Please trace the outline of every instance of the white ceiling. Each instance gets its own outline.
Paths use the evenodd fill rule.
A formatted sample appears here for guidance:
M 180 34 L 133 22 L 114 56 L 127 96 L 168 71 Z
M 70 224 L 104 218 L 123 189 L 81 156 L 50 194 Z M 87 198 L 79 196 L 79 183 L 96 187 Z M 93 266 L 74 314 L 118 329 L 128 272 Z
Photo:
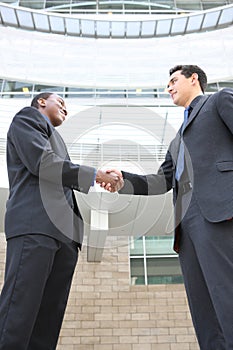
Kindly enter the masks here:
M 202 67 L 206 72 L 210 82 L 233 79 L 233 67 L 232 63 L 233 51 L 233 26 L 227 28 L 209 32 L 190 34 L 171 37 L 143 39 L 97 39 L 66 36 L 25 30 L 8 27 L 0 27 L 0 59 L 1 63 L 0 72 L 0 77 L 12 80 L 25 81 L 58 86 L 123 88 L 145 88 L 166 87 L 168 78 L 168 70 L 176 64 L 196 64 Z

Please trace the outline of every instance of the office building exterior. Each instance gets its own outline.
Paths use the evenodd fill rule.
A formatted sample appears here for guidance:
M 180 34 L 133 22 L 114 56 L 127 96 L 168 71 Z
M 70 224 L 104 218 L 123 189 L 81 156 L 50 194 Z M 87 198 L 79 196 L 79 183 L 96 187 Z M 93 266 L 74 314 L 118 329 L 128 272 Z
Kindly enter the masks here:
M 154 1 L 46 1 L 10 1 L 0 3 L 0 107 L 1 113 L 0 126 L 1 211 L 0 215 L 1 247 L 0 254 L 1 264 L 0 275 L 2 283 L 4 275 L 5 247 L 3 220 L 8 187 L 5 160 L 5 146 L 7 129 L 15 113 L 21 108 L 29 104 L 34 95 L 43 91 L 53 91 L 65 98 L 69 113 L 68 119 L 59 129 L 66 142 L 72 161 L 97 167 L 104 166 L 113 166 L 130 171 L 144 173 L 155 172 L 162 161 L 168 145 L 182 122 L 182 109 L 173 105 L 166 90 L 169 69 L 177 64 L 197 64 L 205 70 L 208 76 L 208 95 L 224 87 L 233 87 L 233 74 L 232 61 L 233 1 L 182 0 Z M 58 350 L 197 350 L 198 348 L 189 312 L 177 255 L 172 251 L 173 223 L 171 194 L 147 198 L 106 193 L 95 186 L 88 195 L 76 194 L 85 223 L 85 242 L 74 278 L 68 306 L 59 341 Z

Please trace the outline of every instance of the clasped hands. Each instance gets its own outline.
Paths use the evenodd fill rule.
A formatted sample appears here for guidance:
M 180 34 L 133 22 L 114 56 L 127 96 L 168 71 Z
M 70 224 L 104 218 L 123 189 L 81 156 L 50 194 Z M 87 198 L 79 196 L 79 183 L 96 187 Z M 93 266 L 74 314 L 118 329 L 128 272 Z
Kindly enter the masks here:
M 107 169 L 109 170 L 98 169 L 96 175 L 96 183 L 98 183 L 101 187 L 110 192 L 114 192 L 118 191 L 124 186 L 124 182 L 123 177 L 121 171 L 120 171 L 116 169 Z

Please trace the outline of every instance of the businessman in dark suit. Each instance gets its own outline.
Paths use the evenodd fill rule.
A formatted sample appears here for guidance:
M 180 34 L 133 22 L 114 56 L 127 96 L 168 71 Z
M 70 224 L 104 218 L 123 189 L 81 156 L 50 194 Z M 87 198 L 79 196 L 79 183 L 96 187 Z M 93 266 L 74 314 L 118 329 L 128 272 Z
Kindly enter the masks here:
M 64 122 L 67 112 L 65 102 L 61 97 L 55 94 L 46 92 L 35 96 L 30 107 L 25 107 L 16 114 L 10 126 L 7 137 L 7 162 L 9 181 L 9 197 L 7 204 L 5 219 L 5 231 L 7 242 L 7 249 L 5 278 L 0 300 L 0 350 L 55 350 L 67 302 L 73 274 L 81 247 L 83 238 L 83 222 L 74 195 L 74 189 L 86 193 L 95 182 L 109 181 L 115 187 L 119 179 L 116 174 L 109 174 L 85 165 L 78 165 L 71 162 L 66 147 L 62 138 L 55 128 Z
M 175 211 L 175 235 L 174 248 L 179 255 L 187 294 L 193 322 L 201 350 L 233 350 L 233 344 L 233 181 L 233 89 L 224 89 L 208 97 L 203 94 L 207 83 L 206 74 L 198 66 L 190 65 L 180 65 L 171 69 L 168 90 L 175 104 L 189 109 L 189 116 L 187 122 L 179 131 L 170 145 L 164 162 L 156 174 L 142 176 L 122 171 L 124 186 L 120 192 L 141 195 L 154 195 L 167 192 L 173 188 Z M 183 170 L 179 174 L 181 147 L 182 142 L 184 147 Z M 111 186 L 106 185 L 105 188 L 111 190 Z

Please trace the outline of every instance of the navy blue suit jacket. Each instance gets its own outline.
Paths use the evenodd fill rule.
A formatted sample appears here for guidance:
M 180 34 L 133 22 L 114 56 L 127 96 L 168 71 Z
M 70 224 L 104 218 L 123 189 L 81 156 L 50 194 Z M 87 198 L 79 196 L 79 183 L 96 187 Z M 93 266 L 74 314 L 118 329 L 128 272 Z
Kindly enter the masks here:
M 5 221 L 5 231 L 7 239 L 16 236 L 26 234 L 44 234 L 50 236 L 59 240 L 63 240 L 68 238 L 81 244 L 83 239 L 83 222 L 76 201 L 74 194 L 74 189 L 86 193 L 87 193 L 93 181 L 95 169 L 91 167 L 77 165 L 71 162 L 65 145 L 61 136 L 48 120 L 34 107 L 26 107 L 19 111 L 13 119 L 8 132 L 7 139 L 7 162 L 9 181 L 9 198 L 7 202 Z
M 202 96 L 192 111 L 187 124 L 184 130 L 183 136 L 186 149 L 185 153 L 187 169 L 182 181 L 192 181 L 192 192 L 195 196 L 198 204 L 203 216 L 210 222 L 221 222 L 229 219 L 233 217 L 233 89 L 224 89 L 208 97 Z M 175 201 L 177 185 L 175 179 L 175 172 L 180 140 L 180 133 L 178 132 L 175 138 L 170 145 L 165 160 L 156 174 L 140 175 L 124 172 L 125 185 L 121 192 L 142 195 L 152 195 L 161 194 L 173 189 Z

